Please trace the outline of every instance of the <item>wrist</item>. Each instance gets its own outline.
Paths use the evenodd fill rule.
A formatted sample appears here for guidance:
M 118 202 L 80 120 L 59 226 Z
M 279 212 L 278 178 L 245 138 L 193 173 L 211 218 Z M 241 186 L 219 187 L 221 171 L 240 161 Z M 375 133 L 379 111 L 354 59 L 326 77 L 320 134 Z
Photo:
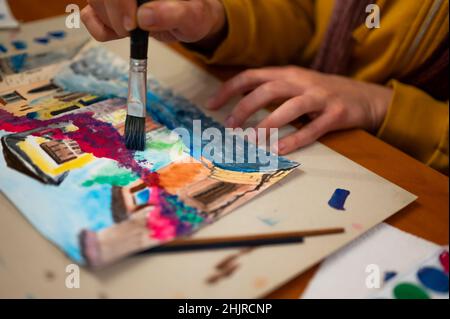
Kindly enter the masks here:
M 373 116 L 374 114 L 373 128 L 375 132 L 380 128 L 383 123 L 388 111 L 392 101 L 394 93 L 393 89 L 389 87 L 382 87 L 380 86 L 375 99 L 374 98 Z

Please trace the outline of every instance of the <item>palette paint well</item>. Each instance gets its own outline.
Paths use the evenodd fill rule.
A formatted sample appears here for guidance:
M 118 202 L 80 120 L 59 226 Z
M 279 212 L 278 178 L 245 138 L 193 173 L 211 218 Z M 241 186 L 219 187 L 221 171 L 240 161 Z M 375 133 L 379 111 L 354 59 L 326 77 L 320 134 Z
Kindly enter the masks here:
M 429 289 L 439 293 L 449 293 L 449 277 L 442 270 L 432 267 L 425 267 L 420 269 L 417 275 L 419 280 L 423 285 Z
M 381 292 L 375 295 L 374 298 L 391 299 L 449 299 L 449 279 L 448 275 L 445 271 L 445 256 L 448 256 L 448 250 L 444 251 L 440 250 L 417 264 L 408 272 L 396 275 L 385 282 Z

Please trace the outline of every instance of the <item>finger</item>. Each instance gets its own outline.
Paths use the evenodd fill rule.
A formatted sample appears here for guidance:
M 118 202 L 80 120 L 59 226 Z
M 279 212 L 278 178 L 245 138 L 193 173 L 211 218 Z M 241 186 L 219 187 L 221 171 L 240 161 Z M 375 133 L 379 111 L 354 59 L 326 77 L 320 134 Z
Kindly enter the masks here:
M 128 35 L 129 31 L 135 29 L 136 25 L 136 21 L 135 17 L 136 15 L 137 5 L 135 0 L 105 0 L 106 10 L 109 20 L 111 24 L 110 26 L 120 37 L 124 37 Z
M 298 131 L 280 140 L 277 145 L 272 146 L 272 150 L 276 153 L 283 155 L 287 154 L 295 150 L 309 145 L 318 140 L 322 136 L 330 131 L 334 130 L 335 122 L 335 118 L 328 113 L 324 113 L 316 119 L 311 122 L 302 128 Z
M 81 14 L 81 18 L 86 27 L 90 33 L 96 40 L 101 42 L 113 40 L 119 38 L 116 33 L 104 24 L 98 17 L 89 5 L 82 10 Z
M 110 28 L 111 28 L 111 23 L 108 16 L 106 9 L 105 2 L 105 0 L 88 0 L 87 2 L 90 7 L 94 10 L 95 14 L 101 22 Z
M 252 114 L 273 102 L 279 100 L 284 100 L 291 97 L 295 94 L 293 87 L 288 82 L 275 81 L 268 82 L 260 86 L 241 100 L 236 106 L 228 118 L 226 122 L 227 127 L 235 128 L 245 123 L 246 121 Z
M 193 15 L 191 3 L 190 1 L 156 1 L 154 2 L 150 2 L 143 5 L 138 9 L 137 22 L 142 29 L 150 31 L 166 31 L 176 29 L 186 25 L 186 21 L 193 23 Z
M 149 36 L 153 37 L 154 38 L 159 41 L 164 42 L 173 42 L 177 41 L 177 39 L 174 35 L 167 31 L 165 32 L 149 32 Z
M 241 95 L 254 89 L 264 83 L 270 80 L 275 80 L 277 71 L 274 69 L 262 69 L 250 70 L 244 71 L 228 81 L 224 83 L 216 94 L 208 103 L 208 109 L 218 109 L 224 106 L 231 98 L 236 96 Z
M 319 102 L 311 96 L 305 95 L 301 95 L 303 96 L 298 96 L 287 101 L 279 107 L 262 121 L 257 125 L 257 128 L 264 128 L 268 129 L 273 128 L 279 128 L 284 126 L 303 115 L 313 112 L 317 112 L 324 106 Z

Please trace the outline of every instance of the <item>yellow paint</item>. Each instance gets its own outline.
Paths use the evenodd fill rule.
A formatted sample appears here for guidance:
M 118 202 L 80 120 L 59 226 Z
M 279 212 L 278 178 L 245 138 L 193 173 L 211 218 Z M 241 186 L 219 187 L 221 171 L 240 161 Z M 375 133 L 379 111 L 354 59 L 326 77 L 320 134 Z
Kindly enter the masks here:
M 59 165 L 50 158 L 45 156 L 37 150 L 35 145 L 33 145 L 27 141 L 23 141 L 18 143 L 18 147 L 30 158 L 33 163 L 37 166 L 46 174 L 53 176 L 57 176 L 69 171 L 76 169 L 82 168 L 90 162 L 95 158 L 92 154 L 84 154 L 75 159 Z M 37 145 L 48 141 L 47 139 L 40 137 L 33 137 Z
M 239 184 L 252 185 L 258 185 L 262 180 L 262 178 L 267 174 L 263 173 L 256 173 L 240 172 L 225 170 L 217 167 L 213 167 L 210 177 L 224 182 Z M 271 185 L 272 184 L 277 182 L 287 175 L 290 172 L 288 171 L 285 172 L 281 171 L 279 173 L 274 175 L 270 180 Z

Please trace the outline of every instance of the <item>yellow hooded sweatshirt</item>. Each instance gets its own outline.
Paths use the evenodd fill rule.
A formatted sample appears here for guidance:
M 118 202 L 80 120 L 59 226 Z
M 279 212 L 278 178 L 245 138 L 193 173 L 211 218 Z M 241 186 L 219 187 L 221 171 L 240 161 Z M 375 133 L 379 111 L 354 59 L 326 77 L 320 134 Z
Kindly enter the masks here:
M 367 81 L 391 86 L 394 90 L 394 96 L 383 124 L 378 133 L 378 137 L 406 152 L 430 166 L 448 175 L 449 157 L 448 135 L 449 123 L 449 111 L 448 102 L 440 102 L 417 88 L 400 83 L 398 80 L 423 64 L 433 53 L 448 35 L 449 27 L 448 0 L 378 0 L 377 4 L 381 10 L 381 26 L 377 29 L 370 29 L 363 25 L 354 30 L 353 37 L 357 41 L 352 53 L 352 73 L 347 75 L 358 80 Z M 228 33 L 225 39 L 211 55 L 204 58 L 206 62 L 214 64 L 241 65 L 252 67 L 275 65 L 295 64 L 305 66 L 309 65 L 318 51 L 327 29 L 334 5 L 334 0 L 223 0 L 228 20 Z

